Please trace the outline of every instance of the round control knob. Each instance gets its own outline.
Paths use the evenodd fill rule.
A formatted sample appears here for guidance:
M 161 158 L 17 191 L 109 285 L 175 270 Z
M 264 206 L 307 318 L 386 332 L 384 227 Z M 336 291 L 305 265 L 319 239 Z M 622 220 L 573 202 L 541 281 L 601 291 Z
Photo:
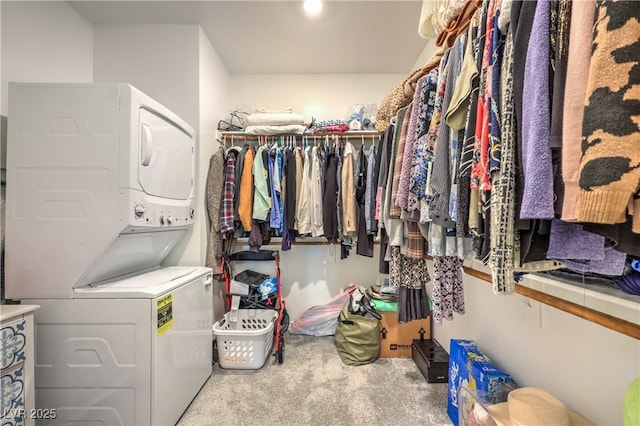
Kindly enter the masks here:
M 195 210 L 196 209 L 192 208 L 189 210 L 189 214 L 191 218 L 193 218 L 195 214 Z
M 137 204 L 134 208 L 134 212 L 135 216 L 139 218 L 143 216 L 146 210 L 146 208 L 141 204 Z
M 163 225 L 165 224 L 165 220 L 164 216 L 160 216 L 159 219 L 160 224 Z
M 166 219 L 168 225 L 169 225 L 173 222 L 173 218 L 170 216 L 169 215 Z

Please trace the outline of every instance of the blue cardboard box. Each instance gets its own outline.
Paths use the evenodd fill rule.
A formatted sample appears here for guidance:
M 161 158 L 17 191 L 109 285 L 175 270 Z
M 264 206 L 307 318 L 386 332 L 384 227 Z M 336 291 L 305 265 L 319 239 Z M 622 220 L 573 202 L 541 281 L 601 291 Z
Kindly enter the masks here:
M 471 391 L 476 391 L 484 396 L 490 404 L 506 401 L 507 393 L 517 386 L 509 374 L 502 371 L 493 364 L 489 357 L 480 351 L 475 341 L 471 340 L 451 339 L 450 343 L 449 364 L 448 399 L 447 412 L 454 425 L 459 426 L 458 409 L 458 394 L 460 387 L 464 386 Z

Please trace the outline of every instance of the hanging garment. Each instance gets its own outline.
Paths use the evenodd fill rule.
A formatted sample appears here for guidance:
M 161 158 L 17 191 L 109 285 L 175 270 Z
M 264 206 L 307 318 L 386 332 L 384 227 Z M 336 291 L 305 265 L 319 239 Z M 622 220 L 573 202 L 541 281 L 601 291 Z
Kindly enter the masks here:
M 220 208 L 222 204 L 222 196 L 224 184 L 224 151 L 221 146 L 218 151 L 211 156 L 207 178 L 206 191 L 207 205 L 207 209 L 209 217 L 209 228 L 207 249 L 206 266 L 211 267 L 213 271 L 218 277 L 221 275 L 219 254 L 221 254 L 223 249 L 219 218 L 220 216 Z
M 407 242 L 406 257 L 413 259 L 423 259 L 427 257 L 428 245 L 426 240 L 420 231 L 418 223 L 407 219 L 404 224 L 407 234 Z
M 337 210 L 337 194 L 336 163 L 336 154 L 334 148 L 327 153 L 325 160 L 325 168 L 324 172 L 325 180 L 325 189 L 323 193 L 323 225 L 324 235 L 328 242 L 334 244 L 338 242 Z
M 394 123 L 386 129 L 382 136 L 381 143 L 379 151 L 380 155 L 380 169 L 378 173 L 378 180 L 376 194 L 375 218 L 379 223 L 379 227 L 384 227 L 384 209 L 387 185 L 392 152 L 392 148 L 396 126 Z
M 461 315 L 465 313 L 464 291 L 462 278 L 463 274 L 462 269 L 462 262 L 459 258 L 452 256 L 443 257 L 437 256 L 433 258 L 433 320 L 436 324 L 441 325 L 443 319 L 448 320 L 453 320 L 453 314 L 456 313 Z
M 393 143 L 388 173 L 383 215 L 386 231 L 389 238 L 389 246 L 400 246 L 403 253 L 406 252 L 406 241 L 404 237 L 404 224 L 400 218 L 401 211 L 395 204 L 397 193 L 397 188 L 401 172 L 402 154 L 400 150 L 400 146 L 406 135 L 409 117 L 407 116 L 410 107 L 405 107 L 399 111 L 396 117 L 396 130 L 394 133 Z
M 365 207 L 366 191 L 366 177 L 368 166 L 368 162 L 364 152 L 365 150 L 363 145 L 358 152 L 358 169 L 356 173 L 355 198 L 358 207 L 357 209 L 359 217 L 357 228 L 357 242 L 356 253 L 363 256 L 373 257 L 374 252 L 373 235 L 367 232 Z
M 233 211 L 235 188 L 235 164 L 237 157 L 237 151 L 230 150 L 227 154 L 223 192 L 222 205 L 220 213 L 220 231 L 225 238 L 227 234 L 234 232 L 234 215 Z
M 369 234 L 377 234 L 377 225 L 375 219 L 375 196 L 377 189 L 377 172 L 379 172 L 379 164 L 376 163 L 377 156 L 376 145 L 372 144 L 369 149 L 365 182 L 365 200 L 364 209 L 366 233 Z
M 260 146 L 256 152 L 253 164 L 254 198 L 253 196 L 253 211 L 252 218 L 257 220 L 264 221 L 267 219 L 271 206 L 271 202 L 270 191 L 267 182 L 268 174 L 265 170 L 264 158 L 265 148 L 264 146 Z
M 390 206 L 390 211 L 389 213 L 391 218 L 400 218 L 401 211 L 402 209 L 398 203 L 398 199 L 400 188 L 405 151 L 407 145 L 409 126 L 412 120 L 413 103 L 410 103 L 407 108 L 400 127 L 400 134 L 398 140 L 396 155 L 394 161 L 395 163 L 393 171 L 392 180 Z
M 354 171 L 355 149 L 351 143 L 347 142 L 344 149 L 341 182 L 341 193 L 343 213 L 343 235 L 355 236 L 357 230 L 357 219 L 355 199 L 354 176 Z
M 442 115 L 442 102 L 444 97 L 447 77 L 450 50 L 447 50 L 444 55 L 440 64 L 438 75 L 438 82 L 436 88 L 436 96 L 434 102 L 434 108 L 432 118 L 426 136 L 424 147 L 423 159 L 426 163 L 427 167 L 425 187 L 425 198 L 421 201 L 420 214 L 420 222 L 425 223 L 430 222 L 430 200 L 432 196 L 431 184 L 430 181 L 432 168 Z
M 400 247 L 394 246 L 391 249 L 391 258 L 389 271 L 389 284 L 394 287 L 398 287 L 398 322 L 405 323 L 414 320 L 424 318 L 429 315 L 429 308 L 428 299 L 426 295 L 425 285 L 430 282 L 430 277 L 426 259 L 412 259 L 400 254 Z
M 343 157 L 344 150 L 341 145 L 336 152 L 336 187 L 337 191 L 336 202 L 336 210 L 337 222 L 338 234 L 340 239 L 344 245 L 346 241 L 345 236 L 343 232 L 343 216 L 342 191 L 342 179 Z
M 242 148 L 237 147 L 238 153 L 235 164 L 234 187 L 234 199 L 233 214 L 235 237 L 241 237 L 245 234 L 241 224 L 239 213 L 239 206 L 241 182 L 244 165 L 244 160 L 249 147 L 246 143 Z
M 324 234 L 323 226 L 322 195 L 322 183 L 323 179 L 322 166 L 323 162 L 322 149 L 314 146 L 311 152 L 311 190 L 310 204 L 311 208 L 311 235 L 315 237 L 323 236 Z
M 550 140 L 550 125 L 549 72 L 540 72 L 550 68 L 549 59 L 549 18 L 550 4 L 548 0 L 537 2 L 527 54 L 525 69 L 523 92 L 523 98 L 527 100 L 523 105 L 522 138 L 522 153 L 524 177 L 524 188 L 520 214 L 520 219 L 552 219 L 554 215 L 553 171 L 552 166 Z
M 551 5 L 550 36 L 550 58 L 552 78 L 550 82 L 552 97 L 550 125 L 550 144 L 552 151 L 552 166 L 554 181 L 554 208 L 555 216 L 559 217 L 562 213 L 564 198 L 564 183 L 562 179 L 562 149 L 563 143 L 562 132 L 565 90 L 567 74 L 569 31 L 571 16 L 571 0 L 554 0 Z
M 296 167 L 295 180 L 296 184 L 295 203 L 295 220 L 293 229 L 298 231 L 298 220 L 297 209 L 300 203 L 300 196 L 302 188 L 302 181 L 304 165 L 303 158 L 303 152 L 301 147 L 295 147 L 295 161 Z
M 576 209 L 579 190 L 579 169 L 581 153 L 582 127 L 588 79 L 584 78 L 568 78 L 564 93 L 564 105 L 562 125 L 562 137 L 564 142 L 562 146 L 562 175 L 564 190 L 561 219 L 567 221 L 577 221 Z M 595 0 L 572 1 L 570 36 L 567 63 L 567 74 L 573 76 L 578 75 L 582 76 L 588 75 L 591 56 L 592 36 L 595 8 Z
M 439 127 L 431 172 L 431 199 L 429 203 L 430 218 L 432 222 L 444 227 L 455 227 L 455 223 L 449 215 L 449 208 L 452 180 L 452 171 L 456 169 L 457 159 L 458 132 L 454 130 L 453 135 L 442 115 Z M 441 106 L 443 115 L 447 111 L 451 97 L 455 88 L 456 78 L 459 74 L 462 64 L 466 34 L 456 39 L 450 52 L 447 67 L 444 73 L 447 79 L 444 86 L 444 93 Z M 452 155 L 455 160 L 451 161 Z
M 284 150 L 278 147 L 274 161 L 274 170 L 277 165 L 278 172 L 274 178 L 274 182 L 277 178 L 277 183 L 278 189 L 276 192 L 278 199 L 279 212 L 280 220 L 280 225 L 277 229 L 278 234 L 282 235 L 284 231 L 284 217 L 285 213 L 284 208 L 284 197 L 286 188 L 285 184 L 284 175 Z
M 295 231 L 291 229 L 295 220 L 295 169 L 292 173 L 290 167 L 295 168 L 295 154 L 291 149 L 287 149 L 284 153 L 283 165 L 283 207 L 284 211 L 283 218 L 283 228 L 281 246 L 282 251 L 289 251 L 292 247 L 291 243 L 295 241 Z
M 450 128 L 457 130 L 463 130 L 465 126 L 468 113 L 471 94 L 473 87 L 473 80 L 477 77 L 478 73 L 474 51 L 474 45 L 480 42 L 474 39 L 476 35 L 482 9 L 477 9 L 470 23 L 467 33 L 467 41 L 465 45 L 464 57 L 459 77 L 454 90 L 452 94 L 449 107 L 445 113 L 445 121 Z
M 632 227 L 633 233 L 640 233 L 640 201 L 635 196 L 640 178 L 640 125 L 637 120 L 640 101 L 640 75 L 637 62 L 640 55 L 640 25 L 640 9 L 635 2 L 613 2 L 597 1 L 594 36 L 587 88 L 587 101 L 584 109 L 582 154 L 580 170 L 577 216 L 580 222 L 614 224 L 626 222 L 627 205 L 632 202 L 634 213 Z
M 400 324 L 429 317 L 432 313 L 429 304 L 428 294 L 425 286 L 418 288 L 413 288 L 402 286 L 398 287 L 398 312 L 397 319 Z
M 302 176 L 300 195 L 296 210 L 296 217 L 298 229 L 298 233 L 300 236 L 311 234 L 312 230 L 312 215 L 311 192 L 312 152 L 312 146 L 307 146 L 305 150 L 305 157 Z
M 408 210 L 408 202 L 412 167 L 415 158 L 417 145 L 417 130 L 420 119 L 420 112 L 423 105 L 423 96 L 426 83 L 428 77 L 426 75 L 418 79 L 414 97 L 411 106 L 411 112 L 409 116 L 406 138 L 404 146 L 400 178 L 398 185 L 398 190 L 396 202 L 397 206 L 404 210 Z
M 268 164 L 269 176 L 271 184 L 271 199 L 272 205 L 269 224 L 271 229 L 279 230 L 281 226 L 280 193 L 280 184 L 278 166 L 275 152 L 269 154 L 268 159 Z
M 429 161 L 426 150 L 427 134 L 433 115 L 435 103 L 438 77 L 438 68 L 431 71 L 426 75 L 423 88 L 418 101 L 421 106 L 418 111 L 416 134 L 417 139 L 416 143 L 415 156 L 412 163 L 411 174 L 407 204 L 407 211 L 412 212 L 420 210 L 420 203 L 425 197 L 428 163 Z
M 287 150 L 286 154 L 285 169 L 284 167 L 285 172 L 286 188 L 285 192 L 286 194 L 284 203 L 287 228 L 290 230 L 295 230 L 296 203 L 297 197 L 296 195 L 299 191 L 296 180 L 297 178 L 297 165 L 296 150 Z
M 515 252 L 516 237 L 515 222 L 516 215 L 515 208 L 515 191 L 516 143 L 513 88 L 513 40 L 510 30 L 507 35 L 503 64 L 502 79 L 502 86 L 504 90 L 501 109 L 502 113 L 502 141 L 500 170 L 493 176 L 491 196 L 491 212 L 492 223 L 490 235 L 491 243 L 491 251 L 489 259 L 489 265 L 491 269 L 493 288 L 494 293 L 511 293 L 515 292 L 514 267 L 516 263 Z
M 252 225 L 251 226 L 253 207 L 253 194 L 254 190 L 253 173 L 253 165 L 255 154 L 253 147 L 249 147 L 245 155 L 241 178 L 238 205 L 238 214 L 243 228 L 245 232 L 250 232 Z
M 266 245 L 270 243 L 271 234 L 270 233 L 269 222 L 252 219 L 252 228 L 248 240 L 248 244 L 251 251 L 258 251 L 262 245 Z
M 472 195 L 477 197 L 477 183 L 473 183 L 474 189 L 472 189 L 472 169 L 474 160 L 475 134 L 479 97 L 480 75 L 479 71 L 482 64 L 482 49 L 486 26 L 486 9 L 488 3 L 481 8 L 477 24 L 471 27 L 473 56 L 474 65 L 471 84 L 471 91 L 469 97 L 469 106 L 464 129 L 464 137 L 461 141 L 460 156 L 458 168 L 458 182 L 456 204 L 456 236 L 461 237 L 473 236 L 477 241 L 480 237 L 477 233 L 477 225 L 473 226 L 477 221 L 477 202 L 472 201 Z

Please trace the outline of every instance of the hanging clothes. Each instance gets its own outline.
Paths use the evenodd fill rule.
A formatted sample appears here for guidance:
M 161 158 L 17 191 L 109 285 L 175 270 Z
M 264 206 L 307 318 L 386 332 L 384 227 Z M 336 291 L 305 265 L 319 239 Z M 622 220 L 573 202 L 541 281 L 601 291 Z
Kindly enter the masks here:
M 357 219 L 355 199 L 354 175 L 355 150 L 351 142 L 346 142 L 344 150 L 341 178 L 341 193 L 343 213 L 343 234 L 346 236 L 355 236 L 357 229 Z
M 324 235 L 323 223 L 322 190 L 323 173 L 322 172 L 323 156 L 322 149 L 314 145 L 311 152 L 311 184 L 310 182 L 311 192 L 310 202 L 311 210 L 311 235 L 314 237 L 319 237 Z
M 238 214 L 243 228 L 245 232 L 251 232 L 251 225 L 253 209 L 253 193 L 254 189 L 253 172 L 253 164 L 255 155 L 255 151 L 253 147 L 249 146 L 245 155 L 243 164 L 240 185 L 238 205 Z
M 235 184 L 234 189 L 234 204 L 233 209 L 234 231 L 234 237 L 238 238 L 244 236 L 244 230 L 240 218 L 239 208 L 240 200 L 240 191 L 242 183 L 241 182 L 244 166 L 244 161 L 249 148 L 249 144 L 245 144 L 242 148 L 238 147 L 238 154 L 236 159 L 234 180 Z
M 372 257 L 374 253 L 373 236 L 367 232 L 365 205 L 366 197 L 366 183 L 368 166 L 368 162 L 363 145 L 358 152 L 358 169 L 356 173 L 355 196 L 355 200 L 357 204 L 357 209 L 359 216 L 357 230 L 357 244 L 356 253 L 363 256 Z
M 253 208 L 252 218 L 261 221 L 267 220 L 271 206 L 271 198 L 269 188 L 267 182 L 268 178 L 268 174 L 265 169 L 264 159 L 265 147 L 261 146 L 257 149 L 253 164 L 253 179 L 254 185 Z
M 295 182 L 296 186 L 295 199 L 295 219 L 293 229 L 297 231 L 298 229 L 298 219 L 297 210 L 300 203 L 300 196 L 302 189 L 302 180 L 304 167 L 303 156 L 303 152 L 301 147 L 297 147 L 294 149 L 295 155 Z
M 554 215 L 553 171 L 552 166 L 550 140 L 550 103 L 549 72 L 540 72 L 550 69 L 549 56 L 549 22 L 550 0 L 540 0 L 537 4 L 530 37 L 525 68 L 523 98 L 527 100 L 523 104 L 522 138 L 522 151 L 524 178 L 524 188 L 520 214 L 520 219 L 552 219 Z
M 312 162 L 312 146 L 307 146 L 304 152 L 305 156 L 304 161 L 300 189 L 299 202 L 297 203 L 296 216 L 298 234 L 302 236 L 311 234 L 312 230 L 312 202 L 311 198 Z
M 339 237 L 337 219 L 337 198 L 338 190 L 336 174 L 337 172 L 336 165 L 337 167 L 335 148 L 331 148 L 327 153 L 325 159 L 325 167 L 324 171 L 325 181 L 325 188 L 323 192 L 323 225 L 324 235 L 328 242 L 332 244 L 337 243 Z
M 454 256 L 433 257 L 433 272 L 434 276 L 433 295 L 433 320 L 436 324 L 441 325 L 443 319 L 448 320 L 453 320 L 454 312 L 461 315 L 465 313 L 464 291 L 462 283 L 462 260 Z
M 632 229 L 633 233 L 640 233 L 640 202 L 636 196 L 640 179 L 640 127 L 638 120 L 640 76 L 638 70 L 640 29 L 638 25 L 640 10 L 635 2 L 614 2 L 596 1 L 596 21 L 587 88 L 587 101 L 584 109 L 582 154 L 580 170 L 577 216 L 580 222 L 615 224 L 627 222 L 627 207 L 631 202 L 633 212 Z
M 417 101 L 419 105 L 415 132 L 416 136 L 416 146 L 413 160 L 411 165 L 410 174 L 409 191 L 407 201 L 407 210 L 410 212 L 417 212 L 419 215 L 420 203 L 425 197 L 428 162 L 426 150 L 426 137 L 433 114 L 436 95 L 436 89 L 438 77 L 438 70 L 437 68 L 430 71 L 424 78 L 423 82 L 418 81 L 420 91 L 416 90 L 419 95 Z
M 229 150 L 227 154 L 223 192 L 222 205 L 220 213 L 220 231 L 223 235 L 225 237 L 234 231 L 234 213 L 233 208 L 234 204 L 235 184 L 235 165 L 237 158 L 237 151 L 233 150 Z
M 564 142 L 562 146 L 562 175 L 564 191 L 561 220 L 572 222 L 577 220 L 577 214 L 576 209 L 579 190 L 579 168 L 581 155 L 582 127 L 588 79 L 582 78 L 568 78 L 565 84 L 562 129 L 562 138 Z M 592 30 L 594 22 L 595 6 L 595 0 L 571 1 L 571 21 L 567 62 L 567 75 L 588 75 L 591 56 L 592 40 Z
M 430 315 L 428 298 L 427 298 L 425 286 L 430 280 L 427 261 L 426 259 L 412 259 L 405 256 L 400 253 L 400 247 L 394 245 L 391 249 L 391 255 L 389 281 L 390 286 L 398 287 L 398 323 L 404 323 L 424 318 Z
M 209 217 L 209 228 L 207 246 L 207 255 L 205 265 L 212 268 L 214 273 L 218 278 L 221 276 L 220 261 L 218 257 L 223 251 L 222 237 L 219 220 L 222 201 L 224 182 L 224 151 L 221 146 L 216 153 L 210 158 L 209 170 L 207 176 L 206 191 L 207 205 L 207 209 Z
M 270 228 L 274 229 L 278 231 L 281 227 L 281 206 L 280 193 L 281 189 L 280 184 L 280 176 L 277 159 L 277 153 L 272 149 L 268 157 L 268 168 L 269 174 L 268 174 L 271 184 L 271 200 L 272 204 L 270 214 Z
M 364 209 L 366 233 L 372 235 L 377 233 L 377 226 L 375 218 L 375 197 L 377 189 L 377 181 L 379 170 L 379 162 L 375 143 L 369 147 L 365 184 L 365 202 Z

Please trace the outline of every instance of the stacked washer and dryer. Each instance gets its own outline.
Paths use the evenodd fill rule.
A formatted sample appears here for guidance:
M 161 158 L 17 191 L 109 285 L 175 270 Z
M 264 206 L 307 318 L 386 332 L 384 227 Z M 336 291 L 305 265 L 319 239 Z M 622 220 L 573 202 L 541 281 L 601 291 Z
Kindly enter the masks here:
M 212 372 L 212 269 L 198 266 L 160 266 L 166 257 L 192 227 L 195 215 L 195 132 L 186 122 L 157 102 L 128 84 L 60 84 L 10 83 L 9 88 L 7 159 L 5 297 L 41 307 L 35 314 L 35 395 L 37 408 L 56 409 L 56 419 L 42 420 L 38 424 L 165 425 L 175 424 Z

